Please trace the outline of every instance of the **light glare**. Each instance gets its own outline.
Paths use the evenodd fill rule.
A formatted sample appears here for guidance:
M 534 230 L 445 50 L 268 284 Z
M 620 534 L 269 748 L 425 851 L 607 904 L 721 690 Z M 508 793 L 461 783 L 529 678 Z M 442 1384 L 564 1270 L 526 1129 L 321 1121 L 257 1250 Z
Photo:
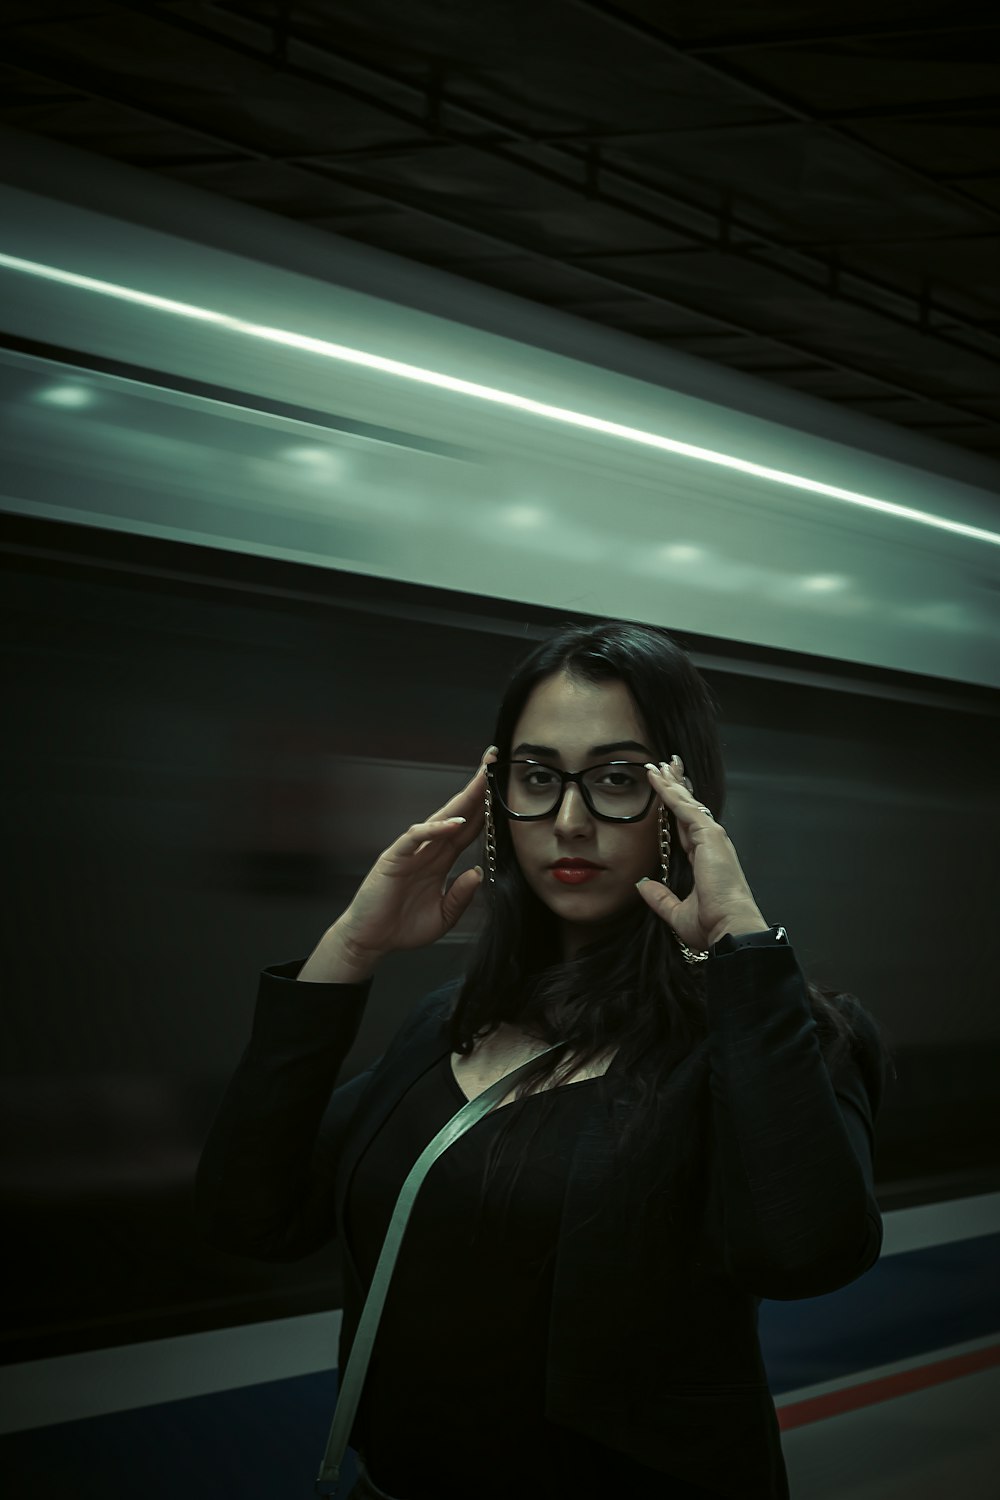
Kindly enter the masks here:
M 228 330 L 448 390 L 629 441 L 734 470 L 778 484 L 821 495 L 981 541 L 1000 545 L 1000 533 L 961 523 L 760 464 L 486 386 L 319 339 L 268 326 L 53 267 L 0 253 L 0 266 L 199 321 L 212 323 Z
M 660 551 L 663 558 L 672 562 L 694 562 L 705 556 L 702 548 L 693 544 L 679 543 L 672 543 L 664 546 Z
M 526 529 L 537 527 L 543 522 L 544 518 L 542 511 L 535 507 L 527 505 L 513 505 L 507 507 L 503 512 L 503 519 L 511 525 L 519 528 Z
M 847 580 L 841 577 L 829 575 L 816 575 L 802 579 L 802 587 L 811 592 L 822 593 L 829 593 L 838 591 L 847 587 Z
M 65 409 L 81 409 L 93 404 L 95 399 L 94 393 L 85 387 L 77 385 L 59 385 L 48 387 L 36 393 L 35 399 L 41 403 Z

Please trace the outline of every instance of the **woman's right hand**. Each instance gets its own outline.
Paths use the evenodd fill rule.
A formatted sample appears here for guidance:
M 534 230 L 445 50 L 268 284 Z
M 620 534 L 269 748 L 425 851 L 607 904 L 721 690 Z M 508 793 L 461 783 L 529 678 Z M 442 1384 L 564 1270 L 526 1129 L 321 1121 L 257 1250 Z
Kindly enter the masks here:
M 333 928 L 351 962 L 372 965 L 388 952 L 419 948 L 434 943 L 453 927 L 470 904 L 483 878 L 477 868 L 463 872 L 449 887 L 446 879 L 460 853 L 479 837 L 484 823 L 485 766 L 498 758 L 492 745 L 485 753 L 477 772 L 461 791 L 424 822 L 414 824 L 379 857 L 345 912 Z M 448 821 L 464 817 L 464 822 Z

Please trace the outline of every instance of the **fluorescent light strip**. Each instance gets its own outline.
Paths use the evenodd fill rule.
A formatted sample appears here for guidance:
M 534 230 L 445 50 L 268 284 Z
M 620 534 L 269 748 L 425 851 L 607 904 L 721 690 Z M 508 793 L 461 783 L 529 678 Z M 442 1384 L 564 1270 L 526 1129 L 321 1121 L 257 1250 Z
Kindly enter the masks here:
M 643 445 L 720 466 L 794 488 L 830 497 L 976 540 L 1000 545 L 1000 533 L 956 522 L 849 490 L 620 424 L 326 341 L 250 322 L 243 319 L 0 253 L 0 266 L 191 319 L 209 323 L 239 333 L 480 399 Z

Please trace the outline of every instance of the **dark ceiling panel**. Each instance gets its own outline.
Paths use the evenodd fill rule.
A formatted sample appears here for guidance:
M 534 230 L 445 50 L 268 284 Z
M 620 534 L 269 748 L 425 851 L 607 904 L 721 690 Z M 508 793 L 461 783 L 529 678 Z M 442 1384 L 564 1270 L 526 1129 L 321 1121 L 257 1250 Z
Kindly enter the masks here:
M 1000 173 L 997 148 L 1000 135 L 1000 103 L 976 108 L 946 119 L 939 117 L 884 117 L 857 123 L 855 133 L 876 148 L 909 161 L 923 172 L 932 184 L 939 178 L 952 177 L 970 201 L 977 197 L 977 180 L 981 175 L 995 180 Z
M 823 40 L 832 35 L 878 32 L 907 32 L 914 27 L 915 0 L 810 0 L 806 7 L 801 0 L 770 0 L 750 8 L 744 0 L 714 0 L 711 5 L 673 7 L 669 17 L 670 30 L 680 44 L 690 50 L 726 48 L 739 44 L 769 48 L 812 38 Z M 660 0 L 619 0 L 616 9 L 652 23 L 664 23 L 664 8 Z M 959 5 L 949 8 L 948 19 L 964 8 Z M 940 24 L 940 14 L 928 24 Z M 965 5 L 966 13 L 975 8 Z
M 896 36 L 821 42 L 778 50 L 730 51 L 724 54 L 728 72 L 740 74 L 827 118 L 840 120 L 899 113 L 911 116 L 959 114 L 970 107 L 969 100 L 988 99 L 996 88 L 995 64 L 989 53 L 996 41 L 996 31 L 976 28 L 958 33 Z
M 852 144 L 830 136 L 816 125 L 788 120 L 780 130 L 704 133 L 693 145 L 692 159 L 685 175 L 717 190 L 731 190 L 762 230 L 780 238 L 828 241 L 891 232 L 919 237 L 928 232 L 975 230 L 992 221 L 990 211 L 946 198 L 929 180 L 923 188 L 908 183 L 901 172 L 860 154 Z M 661 142 L 644 163 L 653 171 L 676 170 L 678 163 L 675 149 L 664 163 Z M 642 148 L 626 148 L 640 163 Z
M 6 69 L 0 119 L 529 298 L 986 453 L 1000 453 L 1000 255 L 999 28 L 980 5 L 924 6 L 857 0 L 664 7 L 655 0 L 410 0 L 366 0 L 365 6 L 322 3 L 49 3 L 5 6 Z
M 924 283 L 949 284 L 948 303 L 972 322 L 995 316 L 1000 297 L 1000 230 L 999 226 L 993 230 L 973 235 L 909 240 L 899 235 L 880 243 L 851 248 L 850 262 L 860 264 L 874 275 L 886 280 L 892 278 L 900 289 L 917 298 Z M 907 259 L 901 261 L 899 252 L 904 246 Z

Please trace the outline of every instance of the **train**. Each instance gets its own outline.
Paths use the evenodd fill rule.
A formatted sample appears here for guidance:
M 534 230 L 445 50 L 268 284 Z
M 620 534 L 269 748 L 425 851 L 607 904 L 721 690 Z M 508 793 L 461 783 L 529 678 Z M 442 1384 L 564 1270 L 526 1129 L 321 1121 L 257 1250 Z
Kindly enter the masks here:
M 11 1493 L 267 1498 L 307 1495 L 335 1399 L 341 1278 L 336 1245 L 293 1265 L 260 1265 L 210 1250 L 194 1225 L 191 1183 L 208 1126 L 247 1037 L 259 969 L 306 953 L 348 901 L 380 848 L 443 801 L 476 767 L 505 678 L 528 647 L 570 623 L 613 617 L 663 625 L 683 643 L 720 703 L 729 788 L 726 819 L 762 909 L 787 926 L 808 976 L 859 995 L 891 1042 L 895 1069 L 877 1125 L 876 1184 L 886 1235 L 878 1266 L 835 1295 L 760 1306 L 761 1342 L 795 1500 L 996 1496 L 1000 1213 L 997 985 L 988 959 L 998 888 L 1000 721 L 997 470 L 991 462 L 400 258 L 11 130 L 0 154 L 0 344 L 7 853 L 3 1200 L 11 1227 L 0 1446 Z M 437 946 L 385 962 L 340 1081 L 368 1068 L 403 1023 L 414 996 L 462 973 L 474 912 Z

